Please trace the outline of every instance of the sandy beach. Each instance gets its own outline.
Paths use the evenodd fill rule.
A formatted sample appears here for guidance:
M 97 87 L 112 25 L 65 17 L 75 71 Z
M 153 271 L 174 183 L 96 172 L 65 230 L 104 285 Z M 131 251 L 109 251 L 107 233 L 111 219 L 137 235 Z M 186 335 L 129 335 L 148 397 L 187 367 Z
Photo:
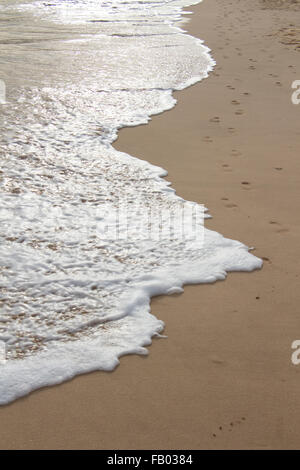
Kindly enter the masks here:
M 165 322 L 167 339 L 154 339 L 148 357 L 131 356 L 123 357 L 119 367 L 111 373 L 97 372 L 78 377 L 62 385 L 37 391 L 0 409 L 0 449 L 289 449 L 298 448 L 300 441 L 300 404 L 299 399 L 300 367 L 291 363 L 291 343 L 300 337 L 299 243 L 300 233 L 299 197 L 300 187 L 300 105 L 291 104 L 292 82 L 300 78 L 300 1 L 205 0 L 191 9 L 194 13 L 185 27 L 189 33 L 204 40 L 217 64 L 209 78 L 175 95 L 179 102 L 174 109 L 157 116 L 147 125 L 122 130 L 114 147 L 169 170 L 168 179 L 182 198 L 205 204 L 213 218 L 206 221 L 207 227 L 255 248 L 253 253 L 264 259 L 263 269 L 252 273 L 230 273 L 225 281 L 209 285 L 186 286 L 184 294 L 154 298 L 151 305 L 152 313 Z

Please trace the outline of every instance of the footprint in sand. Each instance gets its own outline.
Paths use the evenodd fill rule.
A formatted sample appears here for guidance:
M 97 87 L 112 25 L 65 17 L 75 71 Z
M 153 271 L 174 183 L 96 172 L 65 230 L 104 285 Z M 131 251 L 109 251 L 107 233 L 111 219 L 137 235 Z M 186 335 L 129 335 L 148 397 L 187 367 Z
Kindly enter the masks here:
M 243 115 L 244 114 L 244 110 L 240 109 L 236 111 L 235 114 L 238 115 Z
M 281 227 L 282 228 L 278 228 L 276 231 L 276 233 L 285 233 L 289 232 L 289 229 Z M 270 221 L 269 224 L 274 225 L 281 226 L 281 224 L 279 222 L 275 221 Z
M 230 133 L 233 133 L 237 130 L 235 128 L 231 127 L 229 127 L 228 130 Z
M 231 90 L 236 90 L 234 89 L 236 88 L 231 85 L 227 85 L 226 87 Z
M 272 225 L 276 225 L 282 228 L 278 228 L 276 231 L 276 233 L 285 233 L 289 232 L 289 229 L 287 228 L 281 227 L 281 225 L 278 221 L 277 223 L 276 220 L 270 220 L 269 224 Z
M 240 102 L 237 100 L 233 100 L 232 99 L 231 104 L 236 105 L 240 105 Z
M 216 116 L 212 118 L 211 117 L 210 122 L 219 123 L 220 122 L 220 118 L 217 116 Z
M 219 424 L 218 429 L 216 432 L 212 433 L 212 437 L 215 438 L 218 436 L 218 433 L 228 432 L 232 432 L 233 428 L 237 426 L 239 426 L 246 422 L 246 418 L 244 416 L 234 421 L 232 421 L 228 424 L 224 425 L 220 425 Z
M 224 207 L 231 208 L 235 208 L 239 206 L 233 203 L 229 203 L 224 205 L 226 206 Z
M 235 149 L 232 149 L 231 154 L 233 156 L 241 156 L 242 154 L 241 152 Z
M 247 181 L 243 181 L 242 183 L 241 181 L 242 187 L 244 190 L 249 190 L 253 189 L 251 187 L 251 183 Z
M 206 136 L 202 138 L 202 141 L 211 143 L 212 141 L 213 143 L 213 139 L 209 136 Z

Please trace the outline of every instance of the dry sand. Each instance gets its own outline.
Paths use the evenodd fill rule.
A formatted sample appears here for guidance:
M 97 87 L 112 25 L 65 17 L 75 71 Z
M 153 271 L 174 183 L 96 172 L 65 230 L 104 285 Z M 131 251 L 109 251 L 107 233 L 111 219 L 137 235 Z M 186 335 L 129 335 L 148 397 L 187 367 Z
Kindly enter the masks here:
M 167 340 L 154 340 L 149 357 L 124 357 L 119 368 L 112 373 L 93 373 L 56 387 L 38 391 L 0 410 L 0 448 L 21 448 L 177 449 L 194 448 L 298 448 L 300 444 L 300 368 L 291 364 L 291 342 L 300 338 L 299 240 L 300 236 L 299 195 L 300 107 L 291 103 L 291 81 L 300 78 L 300 60 L 299 1 L 207 0 L 193 9 L 195 13 L 188 27 L 191 34 L 202 37 L 212 50 L 218 65 L 210 78 L 176 95 L 179 101 L 176 108 L 153 119 L 150 125 L 122 131 L 116 147 L 169 170 L 169 177 L 180 196 L 206 204 L 214 218 L 206 222 L 206 226 L 256 248 L 255 254 L 265 258 L 264 269 L 253 273 L 231 273 L 225 281 L 210 285 L 187 287 L 183 295 L 153 299 L 151 311 L 166 322 Z

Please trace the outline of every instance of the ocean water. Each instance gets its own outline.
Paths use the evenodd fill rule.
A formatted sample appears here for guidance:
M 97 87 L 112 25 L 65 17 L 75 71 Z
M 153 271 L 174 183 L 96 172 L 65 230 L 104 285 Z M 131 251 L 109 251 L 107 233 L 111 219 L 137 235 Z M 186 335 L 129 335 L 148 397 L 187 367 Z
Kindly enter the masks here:
M 151 116 L 172 108 L 177 103 L 171 94 L 207 77 L 215 63 L 201 40 L 184 33 L 185 7 L 198 2 L 191 0 L 116 0 L 110 1 L 88 0 L 1 0 L 0 9 L 0 404 L 5 404 L 40 387 L 59 383 L 78 374 L 94 370 L 112 370 L 118 365 L 120 356 L 131 353 L 145 354 L 153 336 L 161 334 L 165 325 L 150 312 L 150 298 L 155 295 L 181 292 L 183 284 L 212 282 L 225 278 L 228 271 L 249 271 L 261 267 L 261 262 L 240 242 L 228 239 L 204 227 L 206 210 L 204 206 L 180 198 L 163 177 L 167 174 L 165 170 L 114 149 L 113 144 L 121 127 L 146 124 Z M 201 306 L 196 321 L 201 322 Z

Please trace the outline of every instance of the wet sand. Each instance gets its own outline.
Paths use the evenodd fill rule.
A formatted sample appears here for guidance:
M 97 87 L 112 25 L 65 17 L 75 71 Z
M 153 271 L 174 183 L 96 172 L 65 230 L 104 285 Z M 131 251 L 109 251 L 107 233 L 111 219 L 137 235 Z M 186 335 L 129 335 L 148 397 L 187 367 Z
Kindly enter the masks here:
M 88 448 L 107 449 L 298 448 L 300 443 L 300 401 L 298 397 L 300 382 L 300 367 L 291 363 L 291 342 L 300 338 L 300 298 L 298 262 L 300 255 L 300 167 L 300 107 L 291 103 L 292 82 L 300 78 L 300 2 L 269 0 L 207 0 L 192 9 L 195 13 L 186 28 L 195 36 L 204 38 L 217 62 L 216 68 L 207 80 L 176 94 L 178 104 L 175 109 L 154 118 L 149 125 L 122 130 L 115 147 L 168 169 L 173 186 L 181 197 L 206 204 L 214 218 L 206 221 L 206 226 L 255 248 L 254 253 L 264 259 L 264 269 L 251 273 L 231 273 L 226 280 L 212 285 L 188 286 L 182 295 L 152 299 L 152 312 L 166 322 L 167 339 L 154 340 L 148 357 L 123 357 L 119 367 L 112 373 L 97 372 L 79 377 L 63 385 L 41 390 L 0 409 L 0 448 L 19 449 L 67 449 Z

